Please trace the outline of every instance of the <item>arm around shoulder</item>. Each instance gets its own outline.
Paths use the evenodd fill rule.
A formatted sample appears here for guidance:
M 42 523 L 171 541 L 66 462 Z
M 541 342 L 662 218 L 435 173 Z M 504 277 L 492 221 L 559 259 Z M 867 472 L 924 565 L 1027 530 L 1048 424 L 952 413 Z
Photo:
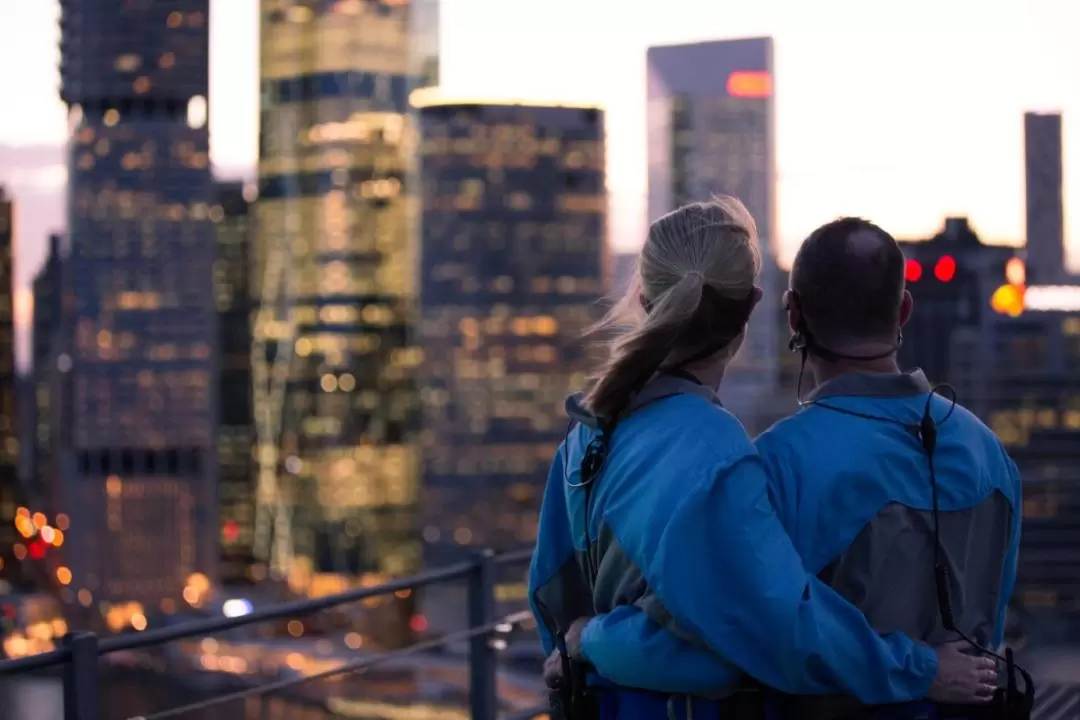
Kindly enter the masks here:
M 857 609 L 806 571 L 767 496 L 765 471 L 756 452 L 746 452 L 719 464 L 682 499 L 662 534 L 645 576 L 674 620 L 714 651 L 758 680 L 781 691 L 800 694 L 843 692 L 871 704 L 904 702 L 925 697 L 938 669 L 936 653 L 900 635 L 880 637 Z
M 708 695 L 730 689 L 741 675 L 739 671 L 707 648 L 692 645 L 650 619 L 645 612 L 634 606 L 626 605 L 590 619 L 581 636 L 582 655 L 605 679 L 618 685 L 662 692 Z

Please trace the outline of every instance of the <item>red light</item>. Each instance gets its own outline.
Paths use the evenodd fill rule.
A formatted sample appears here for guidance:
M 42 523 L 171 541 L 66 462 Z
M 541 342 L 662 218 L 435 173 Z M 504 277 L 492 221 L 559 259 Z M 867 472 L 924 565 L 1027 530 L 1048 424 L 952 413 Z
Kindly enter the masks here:
M 427 619 L 422 615 L 413 615 L 409 622 L 409 626 L 412 631 L 416 633 L 423 633 L 428 629 L 429 625 Z
M 726 85 L 727 92 L 731 97 L 748 98 L 768 98 L 772 93 L 772 82 L 770 73 L 763 71 L 736 71 L 729 75 Z
M 917 261 L 913 259 L 907 259 L 905 266 L 905 280 L 908 282 L 917 282 L 921 277 L 923 272 L 921 264 Z
M 32 559 L 37 560 L 43 559 L 45 556 L 47 544 L 38 538 L 29 545 L 29 554 Z
M 237 522 L 233 520 L 229 520 L 224 523 L 223 530 L 223 538 L 227 544 L 231 544 L 237 541 L 240 532 L 239 527 Z
M 951 256 L 947 255 L 940 258 L 936 264 L 934 270 L 934 274 L 937 279 L 942 282 L 949 282 L 955 277 L 957 266 L 955 259 Z

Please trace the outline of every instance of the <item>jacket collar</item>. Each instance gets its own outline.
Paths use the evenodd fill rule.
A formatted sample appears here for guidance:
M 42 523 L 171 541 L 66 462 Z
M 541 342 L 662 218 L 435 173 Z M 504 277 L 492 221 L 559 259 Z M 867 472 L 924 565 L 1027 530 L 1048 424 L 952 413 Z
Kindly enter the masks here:
M 909 372 L 897 373 L 850 372 L 832 379 L 815 388 L 805 399 L 810 402 L 830 397 L 850 396 L 871 397 L 905 397 L 929 393 L 932 389 L 922 369 L 915 369 Z
M 675 395 L 686 394 L 695 395 L 704 399 L 715 405 L 721 405 L 720 399 L 712 389 L 701 384 L 679 376 L 664 374 L 659 374 L 635 395 L 625 410 L 625 414 L 629 414 L 653 402 Z

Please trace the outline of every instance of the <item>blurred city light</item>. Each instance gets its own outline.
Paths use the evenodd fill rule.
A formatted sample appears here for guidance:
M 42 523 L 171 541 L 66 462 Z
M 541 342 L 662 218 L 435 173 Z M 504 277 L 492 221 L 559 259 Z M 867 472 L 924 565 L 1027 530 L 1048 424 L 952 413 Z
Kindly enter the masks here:
M 1007 284 L 999 287 L 994 293 L 991 299 L 991 306 L 994 311 L 1001 314 L 1005 314 L 1016 317 L 1022 314 L 1024 309 L 1024 299 L 1023 290 L 1015 285 Z
M 772 92 L 772 78 L 769 72 L 761 71 L 737 71 L 730 74 L 727 81 L 727 91 L 730 96 L 741 98 L 768 98 Z
M 956 259 L 949 255 L 945 255 L 938 260 L 934 268 L 934 274 L 937 279 L 942 282 L 950 282 L 955 276 L 957 268 Z
M 1005 272 L 1005 277 L 1007 282 L 1012 285 L 1021 286 L 1026 284 L 1026 269 L 1024 261 L 1017 257 L 1013 257 L 1006 263 Z
M 249 600 L 240 598 L 231 598 L 224 602 L 222 608 L 222 612 L 227 618 L 240 617 L 251 613 L 253 609 L 253 605 Z
M 1080 311 L 1080 286 L 1050 285 L 1046 286 L 1028 286 L 1024 294 L 1024 310 L 1039 311 L 1055 311 L 1076 312 Z
M 905 278 L 907 282 L 917 282 L 922 276 L 923 271 L 922 266 L 917 260 L 911 259 L 907 259 L 905 265 Z

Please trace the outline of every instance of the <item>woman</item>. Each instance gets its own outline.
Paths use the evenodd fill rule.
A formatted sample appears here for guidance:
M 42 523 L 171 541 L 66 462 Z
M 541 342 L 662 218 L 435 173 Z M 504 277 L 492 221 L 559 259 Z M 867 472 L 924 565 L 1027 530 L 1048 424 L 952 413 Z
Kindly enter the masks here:
M 993 693 L 993 661 L 964 656 L 954 647 L 934 651 L 902 636 L 878 637 L 858 611 L 804 569 L 767 499 L 765 475 L 753 445 L 739 422 L 721 407 L 714 392 L 744 338 L 746 323 L 762 292 L 754 284 L 760 265 L 753 220 L 737 199 L 720 198 L 678 209 L 653 223 L 639 259 L 637 282 L 603 325 L 624 328 L 589 392 L 567 400 L 571 426 L 553 462 L 542 507 L 537 548 L 530 571 L 530 599 L 547 653 L 580 617 L 625 610 L 644 611 L 653 621 L 687 640 L 686 673 L 695 674 L 695 657 L 720 657 L 732 667 L 729 678 L 718 677 L 712 662 L 701 694 L 730 695 L 744 673 L 769 686 L 788 693 L 844 692 L 872 705 L 932 697 L 943 702 L 970 702 Z M 614 687 L 594 677 L 604 717 L 668 717 L 675 709 L 670 695 Z M 694 698 L 678 704 L 687 714 L 735 716 L 734 701 Z

